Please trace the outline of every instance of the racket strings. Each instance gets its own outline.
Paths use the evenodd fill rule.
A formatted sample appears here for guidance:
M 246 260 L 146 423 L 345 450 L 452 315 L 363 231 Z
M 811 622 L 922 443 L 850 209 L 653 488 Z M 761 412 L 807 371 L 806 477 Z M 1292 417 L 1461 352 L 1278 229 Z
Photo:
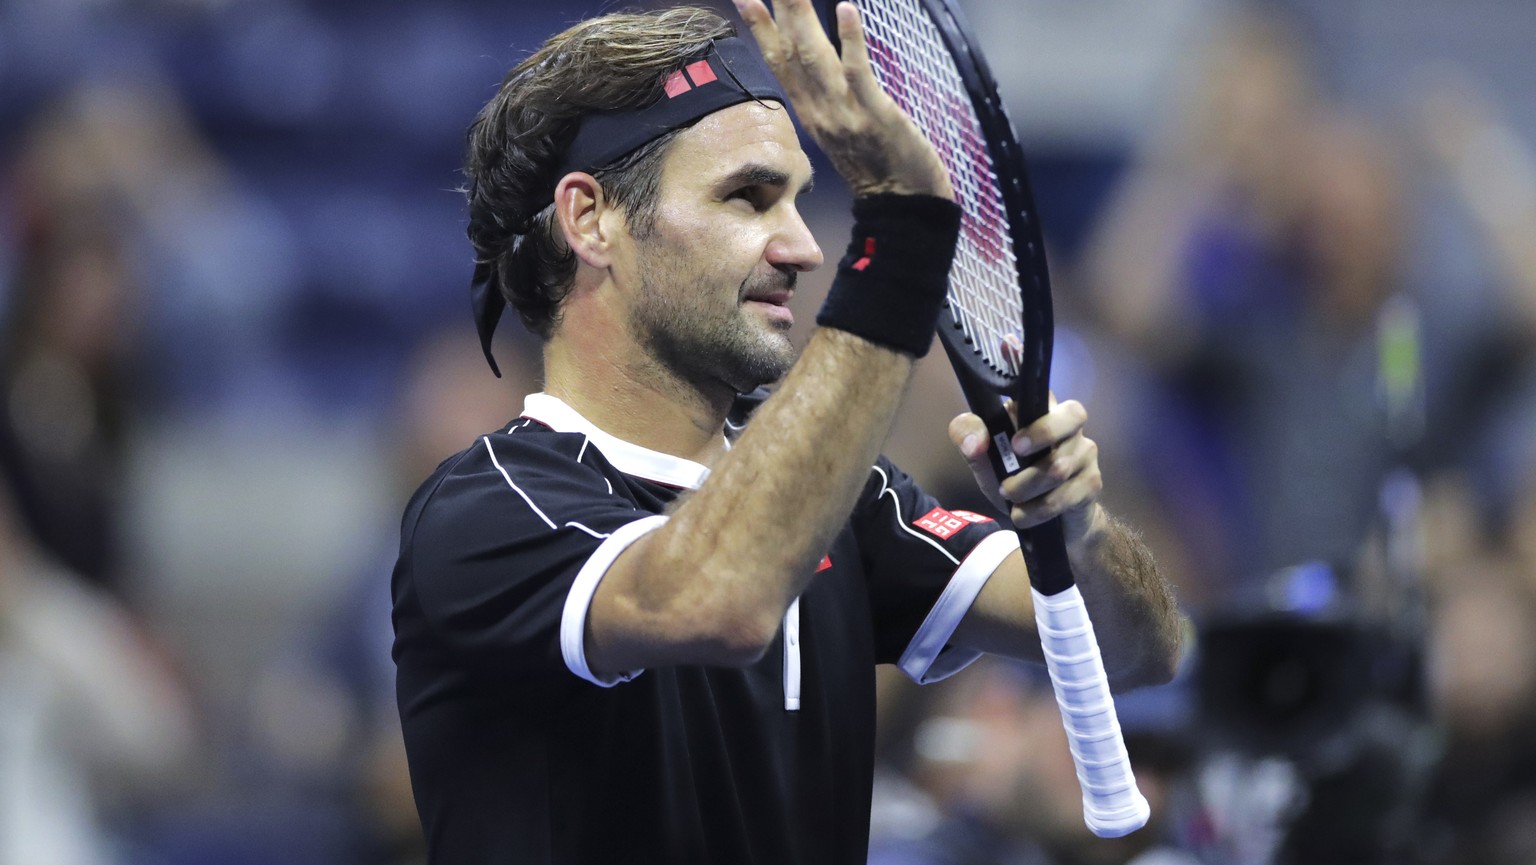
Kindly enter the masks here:
M 966 88 L 939 31 L 916 0 L 864 0 L 860 4 L 876 79 L 932 142 L 949 173 L 963 211 L 962 231 L 950 277 L 948 300 L 951 315 L 972 348 L 996 373 L 1011 378 L 1018 376 L 1022 352 L 1019 347 L 1023 309 L 1010 225 L 985 135 Z

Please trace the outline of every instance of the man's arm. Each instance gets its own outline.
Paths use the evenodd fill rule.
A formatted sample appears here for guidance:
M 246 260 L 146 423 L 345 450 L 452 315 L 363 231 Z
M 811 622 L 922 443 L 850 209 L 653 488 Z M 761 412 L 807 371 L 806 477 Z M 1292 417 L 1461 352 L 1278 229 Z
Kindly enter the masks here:
M 1073 400 L 1059 405 L 1015 436 L 1015 450 L 1022 458 L 1038 460 L 999 487 L 986 456 L 989 438 L 976 415 L 964 414 L 951 423 L 950 434 L 972 467 L 984 491 L 1023 529 L 1059 516 L 1063 519 L 1071 567 L 1092 619 L 1112 688 L 1116 691 L 1165 682 L 1173 677 L 1181 650 L 1183 622 L 1170 587 L 1144 543 L 1134 530 L 1110 516 L 1096 499 L 1103 484 L 1097 461 L 1097 445 L 1082 434 L 1087 412 Z M 1015 553 L 1003 562 L 988 581 L 952 638 L 955 643 L 974 649 L 1023 659 L 1042 660 L 1027 572 L 1022 556 Z
M 589 613 L 586 652 L 592 670 L 607 672 L 682 663 L 747 664 L 761 655 L 773 639 L 786 608 L 803 589 L 845 522 L 892 420 L 913 364 L 912 358 L 838 330 L 821 329 L 813 337 L 778 391 L 754 414 L 752 423 L 699 490 L 680 503 L 665 525 L 640 540 L 618 557 L 603 579 Z
M 885 437 L 912 370 L 913 357 L 842 330 L 823 327 L 813 337 L 778 391 L 755 414 L 751 425 L 700 489 L 677 505 L 666 524 L 635 542 L 615 559 L 593 597 L 584 635 L 587 664 L 599 674 L 680 663 L 746 664 L 761 656 L 773 639 L 788 605 L 801 593 L 848 517 Z M 858 195 L 886 193 L 953 197 L 947 175 L 934 150 L 872 78 L 859 21 L 850 6 L 839 11 L 843 58 L 833 50 L 808 0 L 779 0 L 777 22 L 759 0 L 739 0 L 738 7 L 804 123 Z M 932 288 L 940 297 L 944 290 L 942 275 Z

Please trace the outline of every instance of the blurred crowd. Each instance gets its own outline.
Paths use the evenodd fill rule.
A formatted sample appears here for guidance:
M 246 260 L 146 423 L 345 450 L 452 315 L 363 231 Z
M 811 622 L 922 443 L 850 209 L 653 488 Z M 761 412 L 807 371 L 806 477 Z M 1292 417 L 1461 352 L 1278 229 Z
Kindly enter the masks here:
M 388 587 L 403 501 L 438 461 L 511 418 L 539 383 L 537 347 L 527 334 L 497 343 L 504 379 L 489 375 L 468 324 L 469 259 L 457 170 L 463 128 L 509 66 L 556 28 L 612 4 L 230 0 L 0 0 L 0 865 L 408 865 L 423 856 L 394 706 Z M 1163 2 L 1145 6 L 1200 25 L 1168 42 L 1136 135 L 1031 139 L 1038 102 L 1015 116 L 1028 145 L 1052 258 L 1059 330 L 1054 389 L 1087 405 L 1106 471 L 1106 504 L 1142 529 L 1189 613 L 1190 655 L 1173 685 L 1123 696 L 1119 713 L 1153 825 L 1114 842 L 1088 835 L 1054 699 L 1039 670 L 994 660 L 922 690 L 883 670 L 873 865 L 1082 865 L 1281 862 L 1530 865 L 1536 855 L 1536 537 L 1536 122 L 1455 54 L 1403 57 L 1397 101 L 1365 98 L 1339 83 L 1349 49 L 1312 3 Z M 986 509 L 943 426 L 964 404 L 937 353 L 920 370 L 887 451 L 940 498 Z M 1003 51 L 998 21 L 1062 25 L 1056 3 L 962 0 Z M 806 216 L 829 249 L 848 231 L 847 199 L 826 182 Z M 795 313 L 809 322 L 831 278 L 827 271 L 802 280 Z M 1004 93 L 1047 86 L 1004 76 Z M 1108 17 L 1116 0 L 1083 3 Z M 1536 11 L 1512 19 L 1536 33 Z

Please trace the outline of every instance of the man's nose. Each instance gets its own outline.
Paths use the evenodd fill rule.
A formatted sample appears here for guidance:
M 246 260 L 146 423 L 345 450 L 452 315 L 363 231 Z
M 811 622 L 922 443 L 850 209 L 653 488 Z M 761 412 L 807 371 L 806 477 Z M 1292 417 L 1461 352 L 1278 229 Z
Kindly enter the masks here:
M 789 207 L 779 230 L 770 242 L 766 252 L 768 262 L 777 268 L 793 270 L 797 272 L 808 272 L 816 269 L 824 262 L 823 254 L 809 228 L 796 210 Z

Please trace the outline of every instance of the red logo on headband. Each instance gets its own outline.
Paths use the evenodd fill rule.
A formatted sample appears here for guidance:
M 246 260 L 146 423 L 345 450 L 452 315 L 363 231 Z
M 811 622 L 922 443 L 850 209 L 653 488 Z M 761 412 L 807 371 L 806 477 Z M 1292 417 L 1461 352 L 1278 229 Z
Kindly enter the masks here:
M 664 81 L 664 89 L 668 98 L 674 98 L 693 89 L 718 80 L 716 75 L 707 60 L 700 60 L 670 74 Z
M 716 81 L 717 77 L 706 60 L 700 60 L 685 67 L 688 76 L 695 86 L 701 86 Z

